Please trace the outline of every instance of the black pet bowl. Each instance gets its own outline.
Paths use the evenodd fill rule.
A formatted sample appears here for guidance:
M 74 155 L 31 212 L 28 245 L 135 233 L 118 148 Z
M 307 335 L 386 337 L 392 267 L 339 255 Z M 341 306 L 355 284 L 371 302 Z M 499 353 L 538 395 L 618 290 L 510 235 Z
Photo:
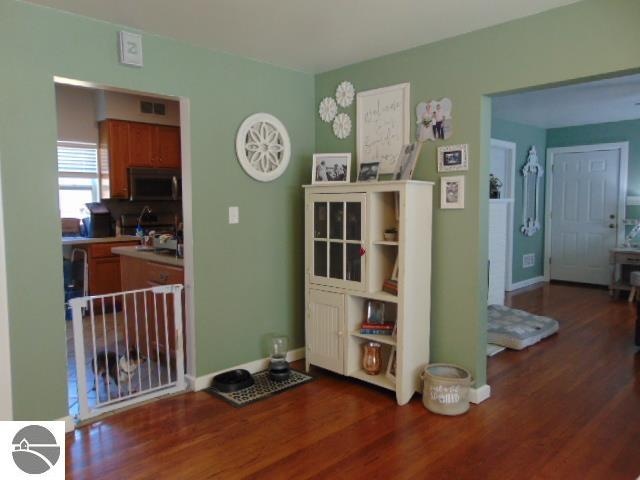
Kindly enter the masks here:
M 251 374 L 247 370 L 241 369 L 237 369 L 231 371 L 225 372 L 215 376 L 212 382 L 212 387 L 223 393 L 230 393 L 238 391 L 248 387 L 252 386 L 255 382 Z

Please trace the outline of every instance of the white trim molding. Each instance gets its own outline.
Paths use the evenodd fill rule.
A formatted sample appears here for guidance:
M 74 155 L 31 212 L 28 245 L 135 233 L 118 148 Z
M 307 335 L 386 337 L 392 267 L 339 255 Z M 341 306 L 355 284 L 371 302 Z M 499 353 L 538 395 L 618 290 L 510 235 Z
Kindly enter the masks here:
M 251 373 L 255 373 L 264 370 L 268 367 L 270 359 L 268 356 L 254 361 L 228 368 L 201 376 L 195 378 L 191 376 L 186 377 L 191 390 L 199 391 L 210 387 L 213 377 L 224 372 L 237 369 L 245 369 Z M 291 362 L 303 359 L 305 356 L 305 347 L 300 347 L 300 348 L 288 351 L 287 360 Z
M 484 401 L 490 398 L 491 392 L 491 388 L 487 383 L 478 388 L 471 388 L 469 391 L 469 401 L 474 404 L 479 404 Z
M 75 421 L 71 416 L 67 415 L 67 416 L 60 418 L 56 419 L 56 421 L 61 421 L 65 422 L 65 432 L 68 433 L 74 431 L 76 426 Z
M 4 223 L 2 205 L 2 191 L 0 187 L 0 421 L 13 420 L 12 387 L 11 356 L 10 353 L 10 333 L 7 288 L 7 278 L 5 254 L 5 246 Z
M 548 281 L 544 276 L 539 276 L 513 283 L 509 287 L 507 291 L 512 291 L 530 286 L 535 284 L 542 283 Z
M 545 201 L 544 228 L 545 232 L 544 253 L 544 277 L 546 282 L 551 280 L 550 264 L 551 252 L 551 236 L 552 232 L 551 209 L 553 181 L 553 169 L 555 156 L 559 154 L 568 153 L 581 153 L 595 151 L 603 151 L 618 150 L 620 153 L 619 181 L 617 219 L 616 244 L 621 245 L 625 237 L 625 226 L 623 220 L 626 216 L 626 206 L 628 203 L 627 193 L 628 171 L 629 142 L 618 142 L 616 143 L 610 143 L 586 145 L 580 145 L 565 147 L 555 147 L 547 149 L 547 173 L 545 185 Z
M 636 206 L 640 205 L 640 196 L 627 196 L 626 199 L 626 205 L 629 206 Z

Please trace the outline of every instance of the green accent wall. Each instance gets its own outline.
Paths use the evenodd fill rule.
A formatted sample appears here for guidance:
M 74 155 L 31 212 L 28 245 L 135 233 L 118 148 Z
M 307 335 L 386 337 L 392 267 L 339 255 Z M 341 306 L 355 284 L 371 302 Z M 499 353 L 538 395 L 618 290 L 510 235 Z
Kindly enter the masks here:
M 486 383 L 486 349 L 487 246 L 489 138 L 491 133 L 491 94 L 523 90 L 537 86 L 548 86 L 638 70 L 640 66 L 640 29 L 636 26 L 640 13 L 640 2 L 633 0 L 584 0 L 574 4 L 515 21 L 327 72 L 316 76 L 315 105 L 324 97 L 333 95 L 340 81 L 349 80 L 360 91 L 406 82 L 411 82 L 411 125 L 415 124 L 414 108 L 420 101 L 449 97 L 453 102 L 453 136 L 445 142 L 426 142 L 414 174 L 416 179 L 437 181 L 434 194 L 432 307 L 431 330 L 431 360 L 459 363 L 471 370 L 477 385 Z M 442 211 L 439 207 L 440 174 L 436 170 L 436 146 L 459 143 L 469 144 L 470 166 L 466 176 L 466 209 Z M 356 152 L 355 104 L 346 110 L 354 122 L 354 134 L 341 141 L 332 134 L 331 125 L 316 120 L 316 151 L 321 152 Z
M 559 128 L 547 129 L 547 143 L 549 148 L 606 143 L 629 142 L 628 177 L 628 196 L 640 196 L 640 120 L 623 121 Z M 640 219 L 640 206 L 627 206 L 627 218 Z
M 514 212 L 513 239 L 513 254 L 512 279 L 515 283 L 544 275 L 544 217 L 545 185 L 543 177 L 540 183 L 540 218 L 543 228 L 530 237 L 525 236 L 520 230 L 522 225 L 523 195 L 523 176 L 521 172 L 522 168 L 526 162 L 530 148 L 535 145 L 540 163 L 544 166 L 546 162 L 546 130 L 544 129 L 493 118 L 492 123 L 491 137 L 497 139 L 516 143 L 516 162 Z M 535 263 L 533 267 L 527 268 L 522 268 L 522 256 L 531 253 L 535 253 Z
M 143 35 L 144 68 L 132 68 L 118 64 L 118 32 L 122 27 L 22 2 L 0 0 L 0 158 L 6 238 L 14 414 L 16 419 L 52 419 L 66 416 L 66 344 L 63 302 L 61 236 L 57 200 L 56 127 L 54 75 L 145 92 L 184 96 L 190 99 L 195 277 L 194 287 L 198 376 L 267 356 L 264 339 L 271 331 L 290 335 L 292 349 L 303 346 L 303 195 L 300 185 L 308 180 L 311 156 L 314 151 L 314 76 L 222 53 L 217 53 L 154 35 Z M 271 112 L 287 126 L 292 144 L 292 158 L 286 173 L 274 182 L 260 183 L 245 175 L 235 156 L 235 134 L 243 119 L 255 112 Z M 240 224 L 228 225 L 228 206 L 240 206 Z

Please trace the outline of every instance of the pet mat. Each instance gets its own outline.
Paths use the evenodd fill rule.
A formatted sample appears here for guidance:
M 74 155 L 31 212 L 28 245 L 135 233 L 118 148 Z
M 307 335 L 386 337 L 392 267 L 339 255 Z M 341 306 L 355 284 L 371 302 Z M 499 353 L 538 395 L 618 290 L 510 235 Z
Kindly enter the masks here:
M 548 317 L 534 315 L 528 312 L 511 308 L 501 305 L 490 305 L 488 308 L 488 330 L 487 341 L 492 344 L 500 345 L 515 350 L 521 350 L 557 332 L 559 325 L 558 321 Z
M 268 370 L 261 371 L 253 374 L 255 384 L 244 389 L 234 392 L 226 393 L 221 392 L 213 387 L 203 390 L 212 395 L 218 396 L 234 406 L 241 407 L 249 404 L 269 397 L 312 380 L 312 377 L 295 370 L 291 369 L 291 376 L 286 380 L 278 381 L 274 381 L 270 379 Z

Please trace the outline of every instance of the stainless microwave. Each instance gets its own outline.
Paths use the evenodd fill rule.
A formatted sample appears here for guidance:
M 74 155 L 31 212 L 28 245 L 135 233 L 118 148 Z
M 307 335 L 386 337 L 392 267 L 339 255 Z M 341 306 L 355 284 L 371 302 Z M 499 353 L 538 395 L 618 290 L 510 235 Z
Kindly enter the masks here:
M 177 200 L 181 199 L 181 171 L 177 169 L 141 168 L 129 168 L 129 192 L 131 201 L 170 200 Z

